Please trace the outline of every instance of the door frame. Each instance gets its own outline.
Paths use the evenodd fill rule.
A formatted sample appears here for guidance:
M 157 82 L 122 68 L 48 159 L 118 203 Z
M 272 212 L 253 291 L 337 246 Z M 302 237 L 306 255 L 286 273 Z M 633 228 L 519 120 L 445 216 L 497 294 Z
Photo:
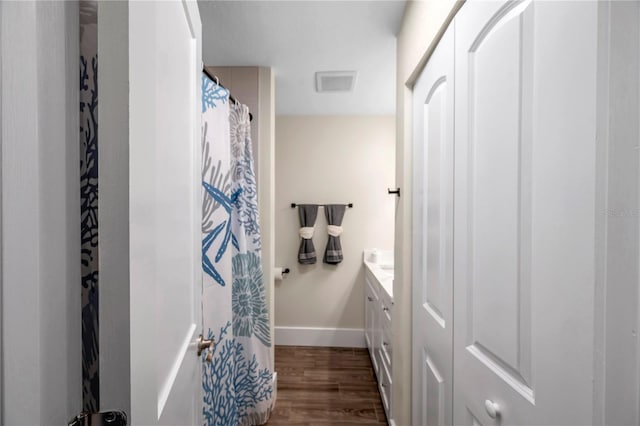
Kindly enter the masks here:
M 622 221 L 633 221 L 638 233 L 640 229 L 640 148 L 637 144 L 640 137 L 640 129 L 637 124 L 640 117 L 640 38 L 640 5 L 636 2 L 618 2 L 609 0 L 599 3 L 597 102 L 597 138 L 599 142 L 596 155 L 597 198 L 595 231 L 598 244 L 596 254 L 594 389 L 593 424 L 637 424 L 640 420 L 640 365 L 637 361 L 640 351 L 637 334 L 640 329 L 640 284 L 638 268 L 640 261 L 640 238 L 624 238 L 626 229 L 619 227 Z M 629 162 L 634 156 L 628 155 L 630 142 L 635 144 L 635 162 Z M 636 87 L 635 97 L 627 96 L 634 83 Z M 635 173 L 637 179 L 620 179 Z M 629 337 L 629 330 L 637 336 Z M 629 297 L 633 290 L 636 297 Z M 627 394 L 629 398 L 618 398 Z M 635 253 L 635 259 L 628 254 Z
M 2 60 L 3 55 L 0 53 L 0 312 L 4 312 L 3 297 L 3 248 L 4 244 L 2 228 L 3 226 L 3 207 L 2 174 L 3 166 L 2 161 L 3 139 L 2 112 L 3 94 L 2 89 L 3 83 Z M 3 315 L 0 313 L 0 413 L 4 412 L 4 400 L 3 395 L 4 383 L 3 372 L 4 368 L 3 333 Z M 2 6 L 0 3 L 0 51 L 2 51 L 2 42 L 4 38 L 2 28 L 2 14 L 1 10 Z M 0 414 L 0 423 L 5 422 L 1 414 Z
M 79 12 L 77 2 L 1 2 L 0 40 L 2 55 L 0 66 L 2 151 L 1 156 L 1 259 L 2 346 L 0 355 L 2 375 L 0 424 L 63 424 L 80 411 L 82 402 L 81 355 L 80 270 L 80 209 L 78 80 L 79 64 Z
M 99 247 L 100 251 L 99 270 L 100 275 L 99 298 L 99 348 L 100 406 L 125 411 L 129 416 L 131 412 L 130 319 L 129 241 L 129 46 L 128 38 L 129 26 L 129 2 L 100 2 L 98 4 L 98 47 L 99 69 L 98 75 L 99 105 L 98 109 L 99 171 Z

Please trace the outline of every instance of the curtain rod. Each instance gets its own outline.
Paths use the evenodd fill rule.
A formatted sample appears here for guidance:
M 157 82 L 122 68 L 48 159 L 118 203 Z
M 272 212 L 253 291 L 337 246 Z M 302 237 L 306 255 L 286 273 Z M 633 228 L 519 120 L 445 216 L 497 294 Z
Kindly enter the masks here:
M 241 104 L 238 100 L 231 95 L 230 90 L 220 83 L 220 79 L 216 76 L 212 74 L 203 66 L 203 71 L 208 78 L 209 78 L 217 84 L 229 92 L 229 99 L 233 102 L 237 104 Z M 249 117 L 251 122 L 253 120 L 253 116 L 251 112 L 249 112 Z
M 353 208 L 353 203 L 349 203 L 347 204 L 333 204 L 336 205 L 344 205 L 349 208 Z M 324 207 L 332 204 L 313 204 L 311 205 L 316 205 L 319 207 Z M 295 208 L 302 204 L 292 203 L 291 204 L 291 208 Z

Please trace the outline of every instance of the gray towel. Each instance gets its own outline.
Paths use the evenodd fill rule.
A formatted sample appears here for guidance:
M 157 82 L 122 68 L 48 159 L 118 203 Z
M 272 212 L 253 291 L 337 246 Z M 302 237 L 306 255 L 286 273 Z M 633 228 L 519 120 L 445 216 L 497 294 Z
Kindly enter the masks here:
M 300 264 L 315 264 L 317 260 L 315 249 L 312 239 L 308 239 L 302 238 L 298 254 L 298 260 Z M 300 205 L 299 203 L 298 208 L 299 218 L 301 227 L 314 227 L 317 216 L 318 209 L 318 205 Z
M 343 256 L 340 237 L 329 235 L 324 257 L 324 262 L 328 264 L 338 264 L 343 260 Z M 343 218 L 345 213 L 346 207 L 345 205 L 325 205 L 325 213 L 328 224 L 329 225 L 341 226 Z

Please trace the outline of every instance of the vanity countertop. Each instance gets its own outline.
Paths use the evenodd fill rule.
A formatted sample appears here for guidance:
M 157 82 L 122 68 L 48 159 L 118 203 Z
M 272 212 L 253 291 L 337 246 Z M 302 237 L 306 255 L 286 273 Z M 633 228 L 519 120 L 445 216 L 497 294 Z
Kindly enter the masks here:
M 363 258 L 365 266 L 375 278 L 393 301 L 393 289 L 394 271 L 393 250 L 366 249 L 363 254 Z

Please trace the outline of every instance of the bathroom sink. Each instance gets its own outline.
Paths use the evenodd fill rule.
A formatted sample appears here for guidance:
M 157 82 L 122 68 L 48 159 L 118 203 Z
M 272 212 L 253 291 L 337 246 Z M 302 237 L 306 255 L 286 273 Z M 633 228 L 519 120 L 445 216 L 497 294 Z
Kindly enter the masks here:
M 363 260 L 371 279 L 375 279 L 380 285 L 389 295 L 392 301 L 393 299 L 394 262 L 393 250 L 365 249 L 363 253 Z

